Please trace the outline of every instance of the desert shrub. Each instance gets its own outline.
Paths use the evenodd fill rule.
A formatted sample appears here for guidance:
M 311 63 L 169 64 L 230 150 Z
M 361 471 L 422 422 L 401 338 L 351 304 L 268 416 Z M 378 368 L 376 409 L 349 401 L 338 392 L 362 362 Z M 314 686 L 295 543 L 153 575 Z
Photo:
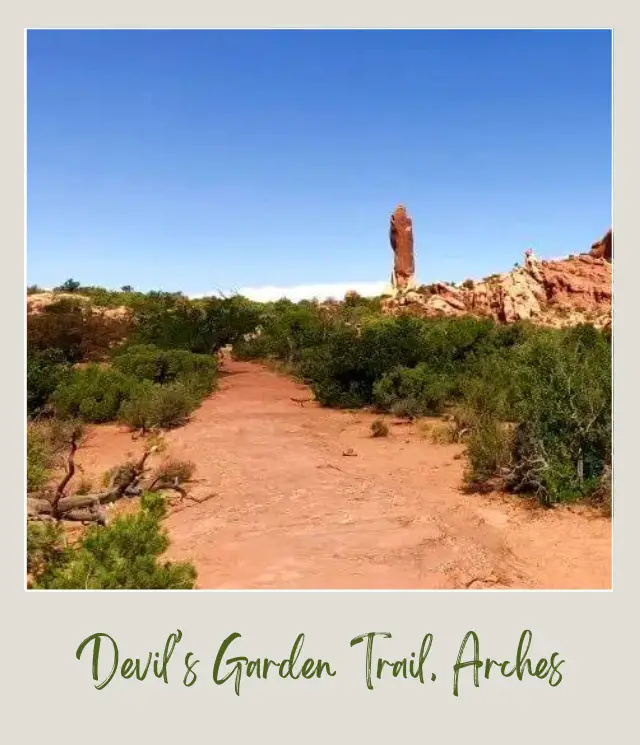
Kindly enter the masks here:
M 196 393 L 205 395 L 212 391 L 218 370 L 217 361 L 209 355 L 196 354 L 183 349 L 162 349 L 154 345 L 132 345 L 122 349 L 112 359 L 113 367 L 128 376 L 162 385 L 174 382 L 183 382 Z
M 184 350 L 159 350 L 154 347 L 132 347 L 113 358 L 113 367 L 103 367 L 93 364 L 74 370 L 56 390 L 51 398 L 56 414 L 61 417 L 76 417 L 88 422 L 99 423 L 119 420 L 136 429 L 169 428 L 182 424 L 204 395 L 208 394 L 214 385 L 217 372 L 216 360 L 203 355 L 196 355 Z
M 490 416 L 479 415 L 474 420 L 467 442 L 466 452 L 468 464 L 465 473 L 465 482 L 470 489 L 482 491 L 490 489 L 498 484 L 500 478 L 510 462 L 512 442 L 512 432 L 498 420 Z
M 109 469 L 102 475 L 102 486 L 106 489 L 116 488 L 124 482 L 129 483 L 134 475 L 137 471 L 137 463 L 133 460 L 128 460 Z
M 138 386 L 135 394 L 128 398 L 122 400 L 116 413 L 116 417 L 118 421 L 134 430 L 140 430 L 145 431 L 153 429 L 156 425 L 155 408 L 155 391 L 156 387 L 150 381 L 141 381 Z
M 372 422 L 371 427 L 372 436 L 376 438 L 379 437 L 387 437 L 389 434 L 389 427 L 382 419 L 377 419 Z
M 234 343 L 232 352 L 235 360 L 256 360 L 261 359 L 265 360 L 275 355 L 271 355 L 271 341 L 270 337 L 263 334 L 260 325 L 255 331 L 238 338 Z
M 39 523 L 29 523 L 27 531 L 27 567 L 32 576 L 31 587 L 35 589 L 190 589 L 194 587 L 196 576 L 195 568 L 189 563 L 163 561 L 159 559 L 169 546 L 169 538 L 160 524 L 167 511 L 161 495 L 150 493 L 143 496 L 139 513 L 117 517 L 109 527 L 90 527 L 77 545 L 68 545 L 59 526 Z
M 79 439 L 82 435 L 82 429 L 76 421 L 65 422 L 54 419 L 48 419 L 41 421 L 28 423 L 27 428 L 27 492 L 38 491 L 45 487 L 49 479 L 51 471 L 61 453 L 67 451 L 73 434 Z
M 78 291 L 81 283 L 71 278 L 66 280 L 63 284 L 54 288 L 54 291 L 59 292 L 69 293 L 73 293 Z
M 450 384 L 446 378 L 434 372 L 425 363 L 420 363 L 414 368 L 399 367 L 383 375 L 374 385 L 373 396 L 376 403 L 381 409 L 392 410 L 397 414 L 403 410 L 410 411 L 410 416 L 429 415 L 436 415 L 442 413 L 450 392 Z
M 52 400 L 56 414 L 61 417 L 75 417 L 87 422 L 102 423 L 115 420 L 123 402 L 129 400 L 140 388 L 140 382 L 118 370 L 91 364 L 84 368 L 74 370 L 67 380 L 60 385 L 52 396 Z
M 197 404 L 197 399 L 187 386 L 181 383 L 173 383 L 154 390 L 153 405 L 154 426 L 162 428 L 169 428 L 178 426 L 184 423 Z
M 49 476 L 49 472 L 54 454 L 53 449 L 42 430 L 32 427 L 28 427 L 27 432 L 27 492 L 37 491 L 41 489 L 46 485 Z
M 125 285 L 119 290 L 112 290 L 96 286 L 86 286 L 82 285 L 77 289 L 77 294 L 90 299 L 92 305 L 96 308 L 112 309 L 125 307 L 129 309 L 144 303 L 147 296 L 145 293 L 135 291 L 131 286 Z
M 316 400 L 322 405 L 332 407 L 346 409 L 353 409 L 360 408 L 366 402 L 367 396 L 367 390 L 357 382 L 353 382 L 346 385 L 325 378 L 320 380 L 313 381 L 311 385 L 311 389 Z
M 526 339 L 530 329 L 522 323 L 506 330 L 488 319 L 447 319 L 383 318 L 371 317 L 359 328 L 338 322 L 326 328 L 322 342 L 301 352 L 298 367 L 302 375 L 311 382 L 320 402 L 326 405 L 341 406 L 346 399 L 349 406 L 372 404 L 375 400 L 374 387 L 387 374 L 401 368 L 413 369 L 421 365 L 419 377 L 430 382 L 422 388 L 433 391 L 434 401 L 430 404 L 423 401 L 422 413 L 439 412 L 447 399 L 456 400 L 462 397 L 465 382 L 476 374 L 476 369 L 486 358 L 499 353 L 506 353 Z M 420 410 L 421 406 L 410 405 L 412 409 Z M 399 400 L 396 393 L 392 400 Z
M 411 420 L 421 416 L 422 414 L 422 409 L 419 402 L 415 399 L 411 398 L 397 400 L 390 406 L 390 411 L 394 416 Z
M 27 571 L 33 576 L 41 575 L 46 571 L 53 572 L 64 562 L 64 548 L 65 538 L 63 525 L 57 522 L 32 522 L 27 524 Z
M 132 428 L 147 430 L 158 428 L 166 429 L 179 426 L 186 422 L 190 413 L 198 403 L 198 397 L 184 384 L 179 382 L 167 384 L 162 386 L 150 384 L 147 380 L 147 385 L 141 385 L 135 395 L 122 403 L 118 413 L 118 419 Z
M 381 297 L 364 297 L 356 293 L 350 293 L 345 296 L 344 301 L 339 307 L 338 316 L 344 321 L 354 321 L 363 320 L 369 317 L 380 314 L 381 302 Z
M 513 349 L 504 365 L 494 364 L 491 375 L 480 376 L 467 386 L 467 405 L 475 417 L 468 445 L 470 483 L 479 485 L 503 475 L 505 486 L 517 492 L 533 493 L 544 503 L 573 500 L 588 496 L 597 490 L 604 472 L 611 462 L 611 350 L 606 336 L 591 326 L 580 326 L 562 331 L 539 330 Z M 499 425 L 506 420 L 511 423 L 507 458 L 504 453 L 505 430 Z
M 234 358 L 247 359 L 272 358 L 280 360 L 290 365 L 299 363 L 304 351 L 319 346 L 325 340 L 328 322 L 327 318 L 320 313 L 315 305 L 301 303 L 296 305 L 288 301 L 281 301 L 270 308 L 264 310 L 259 319 L 259 333 L 250 333 L 237 338 L 233 347 Z
M 167 459 L 157 468 L 154 474 L 154 479 L 156 484 L 171 483 L 181 484 L 190 481 L 195 472 L 196 468 L 194 462 L 177 459 Z
M 36 284 L 37 285 L 32 285 L 27 287 L 26 292 L 27 296 L 31 295 L 41 293 L 43 292 L 42 288 L 41 288 Z
M 513 408 L 515 401 L 513 383 L 513 378 L 516 363 L 512 355 L 504 351 L 499 354 L 493 354 L 480 361 L 475 368 L 474 373 L 463 379 L 460 383 L 461 394 L 458 405 L 454 407 L 453 414 L 460 429 L 466 427 L 471 428 L 479 416 L 501 420 L 509 420 L 513 415 Z
M 600 477 L 599 482 L 591 496 L 592 503 L 599 506 L 605 515 L 610 517 L 612 514 L 612 467 L 608 463 L 603 470 Z
M 368 405 L 373 402 L 373 387 L 379 377 L 400 364 L 413 365 L 418 362 L 420 324 L 413 319 L 400 318 L 371 321 L 360 328 L 342 324 L 338 324 L 331 329 L 322 345 L 314 348 L 301 357 L 303 375 L 310 380 L 317 399 L 324 405 L 350 407 Z
M 611 462 L 612 442 L 612 414 L 611 409 L 612 381 L 611 352 L 606 337 L 592 326 L 578 326 L 555 334 L 541 334 L 520 349 L 514 384 L 517 399 L 516 410 L 518 425 L 514 447 L 515 471 L 511 479 L 511 486 L 518 489 L 535 489 L 541 499 L 546 502 L 572 500 L 589 494 L 597 488 L 602 473 Z
M 79 300 L 63 298 L 43 308 L 42 312 L 28 315 L 27 320 L 27 342 L 29 354 L 56 350 L 69 363 L 104 359 L 115 346 L 122 342 L 128 331 L 128 320 L 124 318 L 115 318 L 93 311 L 87 303 Z
M 30 351 L 27 356 L 26 376 L 27 390 L 27 414 L 32 417 L 42 411 L 55 390 L 63 381 L 69 372 L 69 367 L 66 363 L 63 354 L 58 350 L 47 350 L 45 351 Z
M 81 420 L 71 418 L 67 419 L 51 418 L 29 426 L 45 431 L 47 439 L 51 444 L 55 452 L 67 449 L 73 436 L 78 442 L 84 436 L 84 426 Z
M 87 478 L 82 478 L 78 486 L 74 492 L 78 495 L 85 495 L 91 493 L 93 488 L 93 484 L 91 480 Z
M 433 444 L 452 444 L 459 441 L 459 432 L 455 422 L 450 421 L 435 424 L 429 428 L 428 433 L 430 439 Z
M 134 342 L 138 344 L 152 344 L 165 349 L 185 349 L 195 353 L 211 354 L 246 334 L 254 330 L 258 323 L 259 315 L 256 304 L 244 298 L 237 296 L 229 298 L 207 298 L 200 300 L 191 300 L 175 295 L 149 293 L 145 298 L 133 306 Z

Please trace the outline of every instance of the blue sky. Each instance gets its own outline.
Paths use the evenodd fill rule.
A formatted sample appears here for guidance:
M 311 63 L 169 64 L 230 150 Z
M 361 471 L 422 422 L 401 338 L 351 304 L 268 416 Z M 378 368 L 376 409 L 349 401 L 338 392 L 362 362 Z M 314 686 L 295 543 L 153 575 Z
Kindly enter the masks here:
M 611 224 L 611 39 L 608 31 L 31 31 L 28 35 L 27 283 L 50 287 L 72 276 L 85 284 L 171 290 L 200 294 L 249 288 L 252 295 L 311 294 L 388 281 L 393 260 L 388 241 L 388 216 L 398 203 L 405 204 L 414 221 L 417 275 L 420 281 L 460 281 L 510 269 L 531 246 L 542 259 L 587 250 Z

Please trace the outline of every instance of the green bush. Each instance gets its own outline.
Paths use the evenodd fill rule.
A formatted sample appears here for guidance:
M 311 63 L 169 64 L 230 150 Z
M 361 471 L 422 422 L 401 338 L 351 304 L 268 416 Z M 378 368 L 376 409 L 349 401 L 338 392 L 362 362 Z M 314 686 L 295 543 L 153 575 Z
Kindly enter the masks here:
M 468 445 L 470 483 L 479 485 L 502 476 L 507 487 L 513 491 L 535 494 L 543 504 L 588 497 L 600 487 L 603 474 L 610 465 L 612 456 L 611 379 L 611 348 L 606 335 L 591 326 L 579 326 L 568 330 L 539 330 L 515 348 L 505 361 L 488 366 L 486 374 L 469 383 L 466 393 L 468 410 L 475 416 Z M 499 424 L 507 419 L 512 425 L 507 447 L 504 431 Z
M 596 505 L 600 506 L 604 514 L 610 517 L 612 513 L 613 506 L 612 501 L 612 470 L 611 465 L 607 464 L 601 475 L 599 483 L 591 496 L 591 501 Z
M 42 431 L 32 427 L 28 427 L 27 432 L 27 492 L 37 491 L 43 488 L 47 483 L 53 455 L 53 449 Z
M 313 304 L 295 304 L 281 301 L 272 308 L 264 311 L 260 317 L 258 334 L 252 333 L 249 339 L 242 335 L 236 339 L 233 348 L 234 357 L 241 359 L 274 358 L 291 365 L 299 362 L 303 351 L 319 346 L 325 340 L 328 322 Z
M 156 428 L 168 429 L 182 425 L 186 422 L 190 413 L 197 405 L 198 399 L 192 390 L 182 383 L 169 383 L 163 386 L 150 384 L 141 387 L 135 395 L 121 405 L 118 415 L 120 421 L 135 429 L 150 430 Z
M 52 401 L 57 415 L 64 418 L 74 417 L 87 422 L 102 423 L 115 420 L 123 403 L 133 397 L 140 389 L 140 382 L 118 370 L 91 364 L 84 368 L 74 370 L 67 380 L 60 385 L 52 396 Z
M 115 356 L 112 367 L 103 367 L 93 364 L 73 371 L 56 390 L 51 398 L 57 415 L 61 417 L 76 417 L 86 422 L 101 423 L 119 420 L 137 429 L 167 428 L 181 425 L 204 396 L 211 392 L 217 375 L 217 361 L 207 356 L 193 354 L 184 350 L 160 350 L 154 347 L 134 346 Z
M 604 334 L 591 326 L 579 326 L 554 334 L 541 334 L 522 346 L 517 357 L 517 366 L 513 380 L 517 400 L 515 411 L 518 423 L 513 452 L 514 468 L 509 485 L 516 490 L 534 490 L 543 502 L 568 501 L 587 496 L 597 489 L 602 475 L 612 461 L 612 365 L 610 344 Z
M 138 344 L 152 344 L 165 349 L 185 349 L 195 353 L 210 355 L 256 328 L 259 316 L 256 304 L 242 297 L 220 298 L 207 298 L 199 300 L 192 300 L 173 294 L 149 294 L 133 305 L 134 342 Z
M 169 428 L 178 426 L 186 422 L 190 413 L 197 406 L 197 399 L 192 391 L 184 383 L 173 383 L 160 388 L 155 388 L 152 408 L 156 426 L 162 428 Z
M 113 367 L 128 376 L 141 380 L 146 380 L 161 385 L 176 382 L 184 382 L 195 392 L 205 396 L 213 389 L 218 370 L 217 360 L 209 355 L 196 354 L 183 349 L 162 349 L 154 345 L 131 345 L 123 349 L 112 358 Z
M 145 293 L 135 292 L 131 286 L 125 285 L 118 291 L 103 288 L 94 286 L 82 286 L 78 288 L 78 294 L 89 298 L 93 306 L 97 308 L 118 308 L 122 307 L 131 308 L 137 303 L 144 302 Z
M 468 463 L 465 473 L 465 481 L 471 489 L 483 491 L 490 489 L 500 484 L 499 480 L 510 463 L 512 440 L 512 434 L 506 426 L 498 420 L 489 416 L 477 415 L 472 421 L 471 431 L 467 441 L 466 452 Z
M 385 318 L 371 316 L 358 327 L 335 319 L 325 327 L 320 341 L 299 351 L 297 356 L 299 370 L 303 377 L 311 381 L 319 400 L 326 405 L 368 405 L 375 401 L 374 386 L 386 375 L 400 367 L 410 369 L 421 365 L 419 377 L 430 381 L 419 386 L 424 396 L 432 390 L 433 402 L 423 398 L 409 408 L 425 412 L 441 411 L 446 399 L 460 399 L 465 381 L 469 379 L 485 358 L 498 352 L 504 353 L 521 342 L 529 332 L 523 324 L 506 330 L 488 319 L 420 319 L 407 317 Z M 263 348 L 266 342 L 262 334 L 258 342 Z
M 412 398 L 402 399 L 395 402 L 390 408 L 392 414 L 397 417 L 410 419 L 411 420 L 421 416 L 423 413 L 422 409 L 418 401 Z
M 33 416 L 39 413 L 46 405 L 54 391 L 68 375 L 69 367 L 65 362 L 63 354 L 58 350 L 30 351 L 27 356 L 27 369 L 26 373 L 27 391 L 27 415 Z
M 424 363 L 420 363 L 414 368 L 399 367 L 384 375 L 374 384 L 373 393 L 374 401 L 381 409 L 392 410 L 397 414 L 403 410 L 410 412 L 409 416 L 430 415 L 437 415 L 442 413 L 450 393 L 450 384 L 447 378 L 432 371 L 429 366 Z
M 129 331 L 129 321 L 125 318 L 114 318 L 92 311 L 91 306 L 79 299 L 64 298 L 43 308 L 42 312 L 27 315 L 27 345 L 29 354 L 50 353 L 54 350 L 67 362 L 97 361 L 105 359 L 114 347 L 121 343 Z
M 114 416 L 115 419 L 135 430 L 147 431 L 152 429 L 156 426 L 155 421 L 154 397 L 157 386 L 149 381 L 140 381 L 137 386 L 134 394 L 127 398 L 122 400 Z
M 68 451 L 73 432 L 78 440 L 82 435 L 82 429 L 77 421 L 67 421 L 63 422 L 55 419 L 48 419 L 35 422 L 29 422 L 27 426 L 27 492 L 40 491 L 47 483 L 56 458 L 62 451 Z
M 31 587 L 35 589 L 190 589 L 195 586 L 196 570 L 190 563 L 160 561 L 160 558 L 169 546 L 169 538 L 160 523 L 167 513 L 162 497 L 156 494 L 145 494 L 142 499 L 140 512 L 119 517 L 109 526 L 89 528 L 79 544 L 74 546 L 66 544 L 61 526 L 38 523 L 29 523 L 27 531 L 27 567 L 32 576 Z
M 69 293 L 74 293 L 78 291 L 81 283 L 71 278 L 66 280 L 63 284 L 53 289 L 55 290 L 53 291 Z
M 64 547 L 65 537 L 63 525 L 58 522 L 29 522 L 27 526 L 27 572 L 36 577 L 43 575 L 45 572 L 52 573 L 63 564 L 65 555 Z

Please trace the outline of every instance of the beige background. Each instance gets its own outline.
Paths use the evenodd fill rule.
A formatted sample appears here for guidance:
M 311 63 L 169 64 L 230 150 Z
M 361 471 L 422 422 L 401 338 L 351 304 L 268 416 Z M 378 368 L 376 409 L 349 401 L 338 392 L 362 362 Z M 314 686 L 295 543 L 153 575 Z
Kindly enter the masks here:
M 622 3 L 538 2 L 528 10 L 512 2 L 470 2 L 419 10 L 421 3 L 396 2 L 377 12 L 367 3 L 325 1 L 311 9 L 299 2 L 236 2 L 223 11 L 197 11 L 204 3 L 159 4 L 127 1 L 97 7 L 85 2 L 14 4 L 0 28 L 3 105 L 0 170 L 6 275 L 0 299 L 8 351 L 0 368 L 4 426 L 0 431 L 5 468 L 3 526 L 3 649 L 0 682 L 5 713 L 1 724 L 13 742 L 71 743 L 216 741 L 224 737 L 240 742 L 396 742 L 406 738 L 421 742 L 437 737 L 446 742 L 578 742 L 628 741 L 616 731 L 634 723 L 635 642 L 633 622 L 637 617 L 638 480 L 635 473 L 637 427 L 636 276 L 640 275 L 636 185 L 638 171 L 638 103 L 631 71 L 638 64 L 633 11 L 622 12 Z M 354 592 L 28 593 L 24 591 L 24 441 L 16 433 L 24 431 L 24 396 L 23 135 L 23 27 L 113 26 L 224 27 L 298 26 L 495 27 L 512 26 L 615 27 L 615 375 L 615 550 L 613 592 Z M 298 632 L 306 632 L 305 653 L 333 661 L 337 677 L 320 681 L 244 680 L 239 699 L 230 685 L 214 686 L 210 678 L 211 664 L 221 640 L 234 630 L 244 635 L 236 645 L 238 654 L 285 657 Z M 513 658 L 522 629 L 533 630 L 532 656 L 547 656 L 557 650 L 564 659 L 562 684 L 553 690 L 545 681 L 495 678 L 472 688 L 470 670 L 462 673 L 460 698 L 452 696 L 452 669 L 462 637 L 471 628 L 480 634 L 482 656 Z M 100 693 L 92 687 L 89 659 L 75 660 L 76 647 L 89 634 L 104 630 L 117 639 L 123 655 L 138 655 L 162 649 L 167 635 L 178 627 L 185 633 L 169 668 L 170 684 L 116 680 Z M 365 690 L 363 646 L 348 648 L 351 637 L 373 630 L 393 632 L 393 640 L 379 642 L 388 658 L 416 651 L 425 632 L 435 634 L 428 670 L 437 672 L 437 682 L 385 681 L 373 691 Z M 189 650 L 200 659 L 197 682 L 191 689 L 182 687 L 183 656 Z

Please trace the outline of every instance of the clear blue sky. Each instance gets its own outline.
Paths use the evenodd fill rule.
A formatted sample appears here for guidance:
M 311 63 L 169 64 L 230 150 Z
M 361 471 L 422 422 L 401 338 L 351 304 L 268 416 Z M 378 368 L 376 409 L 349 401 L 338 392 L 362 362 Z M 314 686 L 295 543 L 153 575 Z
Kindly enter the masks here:
M 398 203 L 405 204 L 414 220 L 418 280 L 460 280 L 508 270 L 531 245 L 542 258 L 587 250 L 611 223 L 611 37 L 607 31 L 31 31 L 28 38 L 28 282 L 48 287 L 73 277 L 85 284 L 185 291 L 189 294 L 253 287 L 386 281 L 393 262 L 387 234 L 389 214 Z

